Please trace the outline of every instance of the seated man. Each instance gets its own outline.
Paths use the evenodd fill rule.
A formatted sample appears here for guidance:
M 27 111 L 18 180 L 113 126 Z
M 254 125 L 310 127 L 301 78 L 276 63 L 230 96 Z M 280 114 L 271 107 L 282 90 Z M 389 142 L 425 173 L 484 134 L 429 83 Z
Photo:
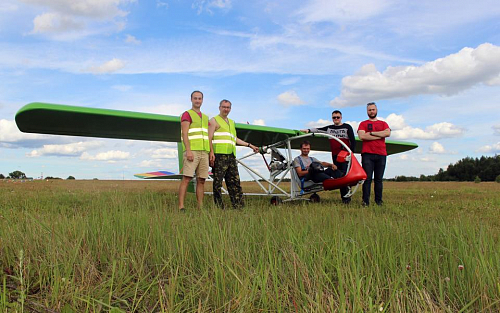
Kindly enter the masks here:
M 334 164 L 326 162 L 322 162 L 317 159 L 313 157 L 309 157 L 308 155 L 311 149 L 309 141 L 305 141 L 301 143 L 300 151 L 301 149 L 301 155 L 296 157 L 294 161 L 293 165 L 300 179 L 311 180 L 317 183 L 323 182 L 324 180 L 334 178 L 338 178 L 342 176 L 342 174 L 337 168 Z M 310 171 L 310 166 L 312 162 L 316 162 L 321 163 L 321 165 L 325 167 L 324 171 Z

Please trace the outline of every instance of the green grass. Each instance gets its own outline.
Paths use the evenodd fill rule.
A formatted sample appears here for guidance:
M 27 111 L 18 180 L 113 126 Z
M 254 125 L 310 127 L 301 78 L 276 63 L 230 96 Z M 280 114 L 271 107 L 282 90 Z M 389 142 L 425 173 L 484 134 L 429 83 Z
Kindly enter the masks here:
M 268 204 L 268 198 L 247 198 L 247 205 L 244 211 L 221 211 L 213 207 L 209 195 L 204 209 L 196 210 L 193 195 L 188 196 L 188 213 L 178 213 L 176 207 L 176 183 L 158 182 L 64 182 L 0 183 L 0 312 L 334 312 L 419 312 L 500 311 L 500 185 L 493 183 L 385 183 L 384 207 L 361 208 L 358 193 L 350 207 L 341 206 L 337 192 L 320 194 L 324 200 L 319 204 L 299 203 L 273 207 Z

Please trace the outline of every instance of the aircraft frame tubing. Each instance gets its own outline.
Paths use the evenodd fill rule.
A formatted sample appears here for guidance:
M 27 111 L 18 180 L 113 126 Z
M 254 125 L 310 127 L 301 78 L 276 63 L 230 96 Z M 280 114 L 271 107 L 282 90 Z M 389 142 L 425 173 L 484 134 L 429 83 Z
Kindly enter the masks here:
M 348 172 L 351 168 L 353 153 L 349 147 L 342 141 L 338 138 L 326 133 L 309 133 L 288 138 L 288 139 L 265 146 L 261 148 L 261 154 L 271 154 L 274 148 L 278 149 L 280 147 L 286 149 L 286 156 L 278 152 L 284 159 L 282 163 L 287 165 L 275 173 L 269 168 L 270 176 L 268 180 L 259 173 L 243 162 L 244 158 L 245 159 L 258 153 L 254 152 L 237 159 L 236 161 L 249 173 L 252 178 L 260 187 L 263 192 L 261 193 L 244 193 L 244 195 L 253 196 L 282 196 L 286 198 L 282 201 L 305 200 L 310 200 L 301 198 L 306 195 L 325 190 L 322 188 L 314 188 L 309 191 L 303 191 L 298 187 L 293 175 L 292 171 L 294 171 L 292 153 L 291 142 L 294 140 L 298 140 L 304 138 L 317 136 L 335 140 L 349 153 L 348 162 Z M 291 173 L 290 186 L 290 192 L 287 192 L 279 187 L 287 173 Z M 267 188 L 262 184 L 261 180 L 268 184 Z M 223 189 L 223 194 L 227 194 L 227 190 Z M 277 182 L 276 178 L 281 175 Z M 275 192 L 277 190 L 280 192 Z

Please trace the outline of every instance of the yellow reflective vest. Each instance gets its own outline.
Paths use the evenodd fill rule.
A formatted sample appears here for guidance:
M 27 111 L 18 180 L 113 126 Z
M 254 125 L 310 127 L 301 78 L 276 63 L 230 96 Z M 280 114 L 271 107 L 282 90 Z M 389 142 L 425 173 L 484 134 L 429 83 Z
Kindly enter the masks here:
M 212 143 L 215 154 L 232 154 L 236 156 L 236 134 L 235 125 L 234 121 L 228 118 L 229 124 L 221 117 L 218 114 L 215 118 L 219 126 L 219 129 L 215 131 L 214 135 L 212 139 Z
M 202 113 L 202 118 L 192 109 L 187 111 L 191 117 L 192 121 L 189 128 L 188 135 L 191 151 L 205 151 L 210 152 L 210 149 L 208 137 L 208 116 Z M 183 141 L 183 146 L 184 150 L 186 149 Z

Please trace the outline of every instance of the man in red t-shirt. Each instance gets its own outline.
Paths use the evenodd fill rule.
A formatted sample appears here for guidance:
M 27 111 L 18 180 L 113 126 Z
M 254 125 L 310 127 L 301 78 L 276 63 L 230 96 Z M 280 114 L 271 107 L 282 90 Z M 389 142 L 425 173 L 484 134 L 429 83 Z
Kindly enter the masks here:
M 363 141 L 362 148 L 362 166 L 367 175 L 367 178 L 363 185 L 363 205 L 369 205 L 371 185 L 372 178 L 373 176 L 374 183 L 375 201 L 378 206 L 383 204 L 382 198 L 383 186 L 382 180 L 386 164 L 387 152 L 385 142 L 385 138 L 390 136 L 391 130 L 386 122 L 377 119 L 377 105 L 373 102 L 367 103 L 367 112 L 369 119 L 361 122 L 358 128 L 358 137 Z

